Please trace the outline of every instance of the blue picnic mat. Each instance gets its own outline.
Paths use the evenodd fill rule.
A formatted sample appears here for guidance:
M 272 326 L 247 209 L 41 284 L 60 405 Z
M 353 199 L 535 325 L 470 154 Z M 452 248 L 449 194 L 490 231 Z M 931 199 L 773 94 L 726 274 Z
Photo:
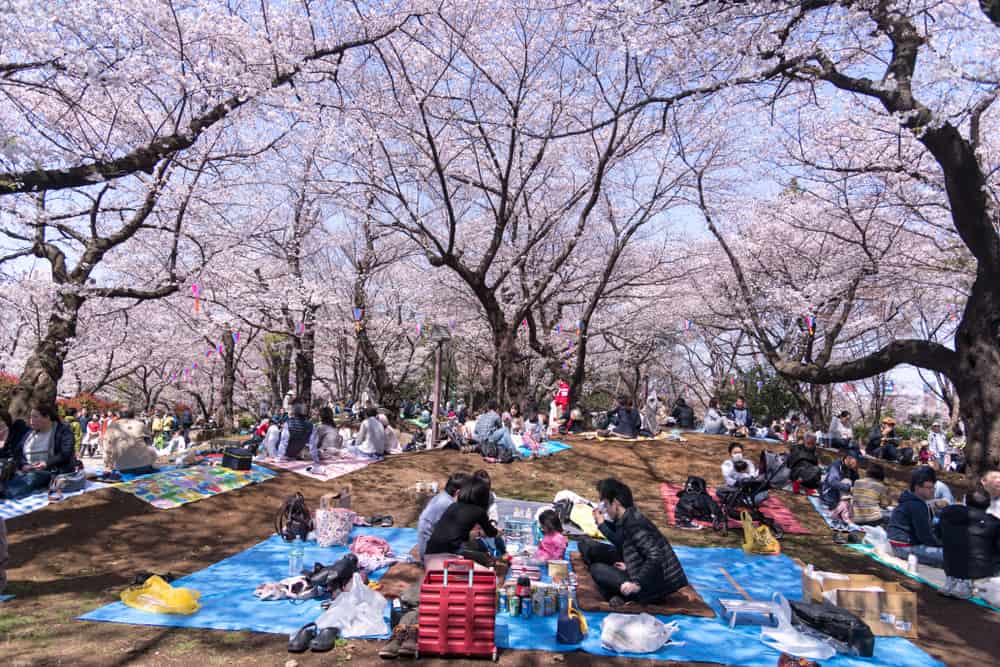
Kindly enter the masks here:
M 80 616 L 80 620 L 115 622 L 141 625 L 229 630 L 246 630 L 269 633 L 291 634 L 308 623 L 315 621 L 322 611 L 319 600 L 292 601 L 288 600 L 260 601 L 254 595 L 255 588 L 261 583 L 280 580 L 287 577 L 289 545 L 276 535 L 248 549 L 176 581 L 171 585 L 195 589 L 200 592 L 201 609 L 193 615 L 169 615 L 140 611 L 118 601 Z M 355 527 L 351 536 L 372 535 L 385 539 L 397 554 L 407 554 L 417 543 L 417 530 L 409 528 L 371 528 Z M 349 551 L 345 546 L 324 548 L 316 546 L 315 542 L 307 542 L 303 564 L 310 568 L 315 561 L 330 565 Z M 369 577 L 375 581 L 382 576 L 386 570 L 380 570 Z
M 834 524 L 831 515 L 831 511 L 824 505 L 819 497 L 814 495 L 807 496 L 809 501 L 825 521 L 829 527 L 834 528 Z M 861 527 L 851 522 L 846 525 L 850 531 L 864 531 Z
M 50 504 L 47 490 L 44 489 L 36 493 L 17 500 L 0 500 L 0 519 L 11 519 L 18 516 L 24 515 L 43 508 Z M 84 490 L 68 493 L 63 496 L 63 500 L 109 486 L 103 483 L 87 480 Z
M 0 603 L 8 601 L 15 598 L 13 597 L 16 597 L 12 594 L 2 594 L 4 595 L 0 595 Z
M 754 599 L 770 599 L 773 592 L 780 592 L 790 599 L 801 599 L 801 569 L 786 556 L 752 556 L 732 548 L 699 548 L 675 546 L 690 583 L 717 614 L 721 614 L 720 597 L 740 597 L 739 592 L 721 593 L 715 590 L 729 587 L 719 568 L 723 567 Z M 669 644 L 656 653 L 641 655 L 646 660 L 711 662 L 749 667 L 774 667 L 780 654 L 759 641 L 760 627 L 741 626 L 731 629 L 723 618 L 708 619 L 677 615 L 657 617 L 666 622 L 677 621 L 679 627 L 673 638 L 679 645 Z M 557 617 L 512 618 L 506 615 L 497 616 L 497 644 L 500 648 L 562 652 L 580 650 L 593 655 L 619 655 L 601 648 L 600 636 L 602 620 L 609 614 L 601 612 L 585 612 L 590 632 L 581 645 L 569 646 L 555 642 Z M 905 638 L 878 637 L 873 658 L 866 659 L 840 655 L 822 662 L 825 667 L 858 667 L 876 665 L 903 667 L 944 666 Z M 570 542 L 570 550 L 576 549 L 576 542 Z
M 539 447 L 538 456 L 549 456 L 572 448 L 570 445 L 557 441 L 548 440 L 541 443 Z M 519 446 L 518 453 L 523 457 L 528 457 L 532 455 L 532 451 L 527 446 Z

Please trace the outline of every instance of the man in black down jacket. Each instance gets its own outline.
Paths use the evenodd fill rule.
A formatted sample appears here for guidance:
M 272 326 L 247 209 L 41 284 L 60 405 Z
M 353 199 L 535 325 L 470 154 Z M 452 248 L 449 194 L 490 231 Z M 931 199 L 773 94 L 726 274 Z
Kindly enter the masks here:
M 790 470 L 790 478 L 793 483 L 793 491 L 798 492 L 799 485 L 811 490 L 819 488 L 821 481 L 821 471 L 816 446 L 817 446 L 815 434 L 807 433 L 802 444 L 793 445 L 790 449 L 786 463 Z
M 76 469 L 75 436 L 69 425 L 59 420 L 56 405 L 39 403 L 32 407 L 29 420 L 31 429 L 17 440 L 4 448 L 14 460 L 17 468 L 16 476 L 7 482 L 0 495 L 10 499 L 22 498 L 37 490 L 47 488 L 53 476 L 72 472 Z
M 965 505 L 950 505 L 939 513 L 940 522 L 934 530 L 943 545 L 944 565 L 946 584 L 942 590 L 943 594 L 964 599 L 971 598 L 973 591 L 972 580 L 1000 575 L 1000 520 L 987 513 L 990 503 L 990 496 L 983 489 L 978 489 L 965 497 Z
M 641 417 L 638 411 L 634 409 L 632 400 L 628 397 L 619 397 L 616 408 L 609 414 L 610 420 L 610 425 L 608 431 L 612 434 L 625 438 L 636 438 L 641 427 Z M 607 435 L 608 433 L 601 432 L 602 435 Z
M 597 483 L 603 508 L 603 514 L 598 522 L 599 529 L 613 541 L 610 545 L 586 539 L 580 543 L 581 555 L 587 563 L 592 577 L 606 599 L 614 606 L 623 605 L 626 601 L 657 602 L 688 584 L 684 571 L 670 544 L 655 526 L 634 507 L 631 491 L 628 486 L 615 479 L 607 479 Z M 613 528 L 608 527 L 609 520 L 615 524 Z
M 674 419 L 678 428 L 685 429 L 694 429 L 694 410 L 688 405 L 683 397 L 678 397 L 675 402 L 675 405 L 671 415 Z

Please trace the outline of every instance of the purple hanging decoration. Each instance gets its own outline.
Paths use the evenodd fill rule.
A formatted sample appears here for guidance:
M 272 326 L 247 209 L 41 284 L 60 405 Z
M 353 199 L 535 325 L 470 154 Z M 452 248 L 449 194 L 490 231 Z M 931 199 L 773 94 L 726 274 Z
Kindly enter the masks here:
M 239 344 L 240 334 L 237 330 L 236 332 L 233 332 L 232 336 L 234 344 Z
M 218 354 L 222 355 L 224 351 L 224 345 L 220 342 L 217 347 L 217 350 Z
M 353 310 L 353 316 L 355 321 L 358 322 L 362 319 L 363 313 L 363 309 L 355 307 Z

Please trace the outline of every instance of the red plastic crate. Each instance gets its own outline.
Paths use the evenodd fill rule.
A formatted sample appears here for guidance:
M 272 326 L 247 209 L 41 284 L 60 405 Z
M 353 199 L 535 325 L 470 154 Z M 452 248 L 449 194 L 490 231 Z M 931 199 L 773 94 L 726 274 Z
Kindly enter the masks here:
M 418 628 L 418 655 L 423 653 L 443 656 L 490 657 L 496 661 L 497 653 L 495 642 L 496 588 L 497 583 L 496 574 L 491 570 L 475 569 L 472 560 L 446 560 L 442 570 L 427 571 L 421 584 Z

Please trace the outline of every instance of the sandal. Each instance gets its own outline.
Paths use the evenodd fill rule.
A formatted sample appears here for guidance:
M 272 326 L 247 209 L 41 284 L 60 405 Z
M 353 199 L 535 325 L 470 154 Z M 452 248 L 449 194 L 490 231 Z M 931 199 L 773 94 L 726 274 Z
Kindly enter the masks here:
M 391 515 L 373 515 L 368 521 L 369 525 L 373 527 L 391 527 L 395 524 Z
M 327 652 L 334 648 L 336 642 L 340 635 L 340 630 L 336 627 L 327 627 L 320 630 L 311 641 L 309 647 L 314 652 Z
M 297 576 L 283 579 L 280 583 L 286 597 L 293 600 L 301 600 L 310 599 L 316 597 L 317 590 L 315 586 L 310 583 L 309 579 L 304 576 Z
M 288 652 L 293 653 L 302 653 L 306 651 L 317 634 L 317 627 L 315 623 L 311 623 L 304 626 L 289 638 L 288 648 Z

